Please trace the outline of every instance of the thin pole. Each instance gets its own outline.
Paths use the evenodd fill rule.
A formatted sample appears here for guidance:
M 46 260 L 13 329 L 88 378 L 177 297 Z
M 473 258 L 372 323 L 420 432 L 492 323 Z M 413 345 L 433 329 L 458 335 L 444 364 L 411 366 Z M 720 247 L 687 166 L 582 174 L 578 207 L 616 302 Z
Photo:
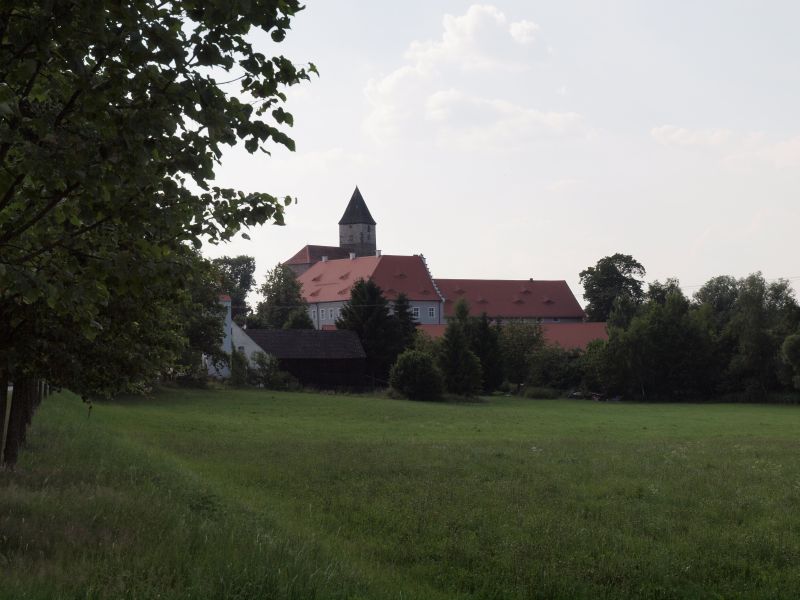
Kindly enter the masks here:
M 4 465 L 5 449 L 6 445 L 13 398 L 13 394 L 9 395 L 8 392 L 8 381 L 4 376 L 0 382 L 4 389 L 0 391 L 5 398 L 5 413 L 3 422 L 2 441 L 0 444 L 0 466 Z

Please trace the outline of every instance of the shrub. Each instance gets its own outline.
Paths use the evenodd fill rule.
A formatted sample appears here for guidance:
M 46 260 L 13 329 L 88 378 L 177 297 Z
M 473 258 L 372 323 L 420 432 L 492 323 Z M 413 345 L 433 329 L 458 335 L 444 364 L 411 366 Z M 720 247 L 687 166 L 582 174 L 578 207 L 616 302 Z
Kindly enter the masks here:
M 281 370 L 279 361 L 275 356 L 261 352 L 256 352 L 251 356 L 254 364 L 249 370 L 249 382 L 254 385 L 267 389 L 276 390 L 299 390 L 301 386 L 295 377 L 289 373 Z
M 434 400 L 440 398 L 444 387 L 442 374 L 431 355 L 417 350 L 407 350 L 400 355 L 390 371 L 390 384 L 392 388 L 407 398 L 415 400 Z
M 244 352 L 237 350 L 232 351 L 230 367 L 231 371 L 230 384 L 235 387 L 243 387 L 247 385 L 249 368 L 248 360 Z
M 525 398 L 540 399 L 556 399 L 562 397 L 561 391 L 551 387 L 525 387 L 523 394 Z
M 581 354 L 580 350 L 567 350 L 557 346 L 544 344 L 532 352 L 529 372 L 528 383 L 534 386 L 556 388 L 562 390 L 572 389 L 577 387 L 581 384 L 582 374 L 580 359 Z

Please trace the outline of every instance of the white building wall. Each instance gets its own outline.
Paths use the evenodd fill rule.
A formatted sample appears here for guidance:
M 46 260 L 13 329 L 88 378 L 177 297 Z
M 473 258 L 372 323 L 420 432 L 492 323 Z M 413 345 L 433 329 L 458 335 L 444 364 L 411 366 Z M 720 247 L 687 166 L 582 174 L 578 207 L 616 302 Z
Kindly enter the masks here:
M 264 352 L 247 334 L 246 330 L 242 329 L 239 325 L 234 322 L 232 329 L 232 340 L 234 348 L 244 353 L 251 365 L 253 364 L 252 355 L 256 352 Z
M 230 356 L 232 352 L 233 344 L 233 327 L 235 324 L 232 320 L 231 300 L 222 300 L 219 302 L 226 307 L 226 312 L 223 324 L 224 330 L 224 335 L 222 345 L 223 351 Z M 204 357 L 209 376 L 212 377 L 226 379 L 230 377 L 230 369 L 229 365 L 215 365 L 206 357 Z
M 325 325 L 335 325 L 336 320 L 340 317 L 342 308 L 348 303 L 345 301 L 339 301 L 335 302 L 325 302 L 308 304 L 308 313 L 316 329 L 320 329 Z M 410 301 L 409 303 L 413 313 L 414 309 L 418 310 L 416 321 L 421 324 L 437 324 L 444 323 L 443 308 L 443 303 L 439 301 Z M 393 302 L 389 302 L 390 310 L 393 306 Z

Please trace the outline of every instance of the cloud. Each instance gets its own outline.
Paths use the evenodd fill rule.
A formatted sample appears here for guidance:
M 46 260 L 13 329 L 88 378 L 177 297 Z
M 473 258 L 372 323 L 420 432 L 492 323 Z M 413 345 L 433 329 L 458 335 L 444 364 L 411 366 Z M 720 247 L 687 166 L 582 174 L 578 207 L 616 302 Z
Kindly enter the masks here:
M 509 31 L 513 39 L 518 43 L 525 45 L 533 43 L 536 38 L 536 33 L 539 29 L 538 25 L 532 21 L 522 20 L 522 21 L 511 23 L 509 27 Z
M 530 45 L 536 40 L 534 34 L 540 29 L 536 23 L 525 20 L 509 23 L 504 13 L 492 5 L 471 5 L 465 14 L 459 16 L 447 15 L 443 16 L 443 31 L 441 39 L 433 41 L 412 41 L 405 55 L 406 59 L 420 68 L 424 69 L 449 64 L 465 70 L 488 69 L 517 70 L 524 69 L 524 64 L 513 60 L 509 52 L 511 45 Z
M 657 142 L 667 145 L 694 146 L 718 146 L 727 143 L 732 137 L 732 131 L 725 129 L 715 129 L 693 130 L 669 125 L 665 125 L 651 129 L 651 135 Z
M 437 123 L 439 142 L 446 145 L 450 143 L 471 149 L 480 148 L 498 149 L 542 138 L 581 132 L 582 116 L 572 112 L 546 112 L 518 105 L 504 100 L 483 98 L 468 95 L 460 91 L 452 90 L 434 92 L 427 99 L 425 107 L 426 120 Z
M 687 147 L 702 147 L 714 149 L 718 152 L 723 163 L 738 167 L 764 164 L 779 169 L 800 168 L 800 135 L 781 139 L 770 137 L 762 133 L 739 133 L 726 129 L 689 129 L 667 125 L 651 128 L 651 135 L 659 144 Z
M 404 56 L 405 63 L 383 77 L 371 79 L 364 90 L 370 108 L 363 122 L 364 132 L 379 143 L 399 140 L 433 140 L 442 145 L 454 144 L 497 148 L 527 142 L 539 137 L 569 134 L 580 128 L 581 116 L 573 112 L 548 110 L 524 105 L 507 97 L 519 93 L 518 75 L 501 75 L 529 70 L 534 62 L 546 54 L 543 48 L 536 49 L 539 26 L 531 20 L 510 21 L 496 6 L 475 3 L 459 16 L 445 15 L 442 22 L 442 33 L 439 39 L 411 42 Z

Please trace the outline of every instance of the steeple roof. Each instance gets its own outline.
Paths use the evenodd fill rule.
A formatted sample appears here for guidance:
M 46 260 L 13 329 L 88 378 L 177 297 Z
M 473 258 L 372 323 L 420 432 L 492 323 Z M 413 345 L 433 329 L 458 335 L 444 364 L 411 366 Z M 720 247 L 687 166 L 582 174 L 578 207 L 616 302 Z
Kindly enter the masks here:
M 353 193 L 345 211 L 338 225 L 364 224 L 375 225 L 377 224 L 371 215 L 369 210 L 357 186 Z

